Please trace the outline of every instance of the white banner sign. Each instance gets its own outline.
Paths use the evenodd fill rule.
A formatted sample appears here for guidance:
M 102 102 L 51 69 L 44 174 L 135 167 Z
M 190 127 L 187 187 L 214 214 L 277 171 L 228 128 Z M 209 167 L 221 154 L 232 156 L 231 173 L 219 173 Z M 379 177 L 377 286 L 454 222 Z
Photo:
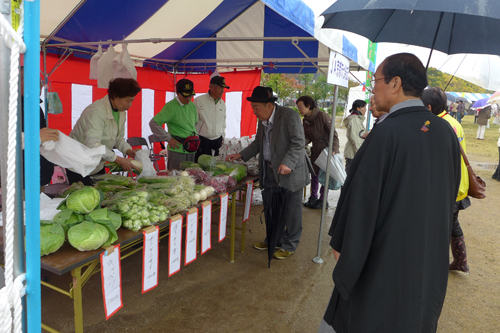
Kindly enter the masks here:
M 186 227 L 185 250 L 185 265 L 186 265 L 197 259 L 197 246 L 198 224 L 198 212 L 197 208 L 193 208 L 188 211 L 186 219 Z
M 333 51 L 330 51 L 330 56 L 328 72 L 327 83 L 333 84 L 345 87 L 348 87 L 349 65 L 349 60 L 344 56 Z
M 101 274 L 103 295 L 106 320 L 107 320 L 123 306 L 122 300 L 121 279 L 120 245 L 119 244 L 114 247 L 110 246 L 107 250 L 100 255 L 101 267 Z
M 201 254 L 203 254 L 210 249 L 211 249 L 211 229 L 212 205 L 210 201 L 206 201 L 202 203 L 202 212 L 203 216 L 202 221 L 202 229 L 201 250 Z
M 145 293 L 150 290 L 154 288 L 158 285 L 159 255 L 159 226 L 149 226 L 143 233 L 143 265 L 142 288 L 142 293 Z

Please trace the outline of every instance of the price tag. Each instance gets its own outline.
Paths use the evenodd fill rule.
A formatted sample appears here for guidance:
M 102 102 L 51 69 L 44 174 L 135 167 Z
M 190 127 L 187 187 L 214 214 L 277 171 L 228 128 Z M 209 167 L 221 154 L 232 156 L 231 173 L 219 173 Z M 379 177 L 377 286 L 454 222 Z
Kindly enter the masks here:
M 185 265 L 186 265 L 196 260 L 197 256 L 197 246 L 198 224 L 198 208 L 193 208 L 188 211 L 187 216 L 186 228 L 185 251 Z
M 158 285 L 159 257 L 159 226 L 150 226 L 143 231 L 144 238 L 143 241 L 143 263 L 142 286 L 142 292 L 143 294 L 150 290 L 154 288 Z
M 212 204 L 209 200 L 202 203 L 202 227 L 201 250 L 201 255 L 208 251 L 211 247 L 211 232 Z
M 107 248 L 107 250 L 100 255 L 101 267 L 101 275 L 103 296 L 106 319 L 107 320 L 119 310 L 123 305 L 122 301 L 121 278 L 120 244 L 114 246 L 116 247 L 111 246 Z
M 228 195 L 226 192 L 225 194 L 220 196 L 220 213 L 219 234 L 219 242 L 221 242 L 226 236 L 227 217 L 228 207 Z
M 181 215 L 176 215 L 170 220 L 169 237 L 169 277 L 176 273 L 180 270 L 181 264 L 181 256 L 182 234 L 182 225 L 183 219 Z
M 249 219 L 250 213 L 251 205 L 253 194 L 253 181 L 248 181 L 247 184 L 246 196 L 244 214 L 242 223 L 243 223 Z

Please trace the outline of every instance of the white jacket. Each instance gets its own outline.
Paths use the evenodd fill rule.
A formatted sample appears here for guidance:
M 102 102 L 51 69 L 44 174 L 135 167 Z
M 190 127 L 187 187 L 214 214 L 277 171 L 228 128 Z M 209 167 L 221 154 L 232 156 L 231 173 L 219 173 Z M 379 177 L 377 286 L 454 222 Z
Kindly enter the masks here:
M 103 156 L 101 162 L 91 174 L 94 174 L 103 168 L 105 161 L 112 162 L 116 160 L 116 154 L 111 150 L 115 147 L 124 154 L 128 150 L 133 148 L 124 139 L 125 132 L 126 112 L 120 112 L 119 125 L 113 116 L 111 104 L 107 95 L 103 98 L 96 101 L 90 105 L 84 110 L 76 124 L 70 133 L 70 137 L 80 142 L 90 148 L 93 148 L 102 145 L 106 145 L 106 152 Z
M 211 140 L 214 140 L 220 137 L 225 137 L 226 119 L 226 106 L 223 100 L 220 98 L 216 105 L 214 100 L 209 93 L 198 97 L 194 100 L 198 115 L 198 122 L 196 125 L 196 130 L 199 135 Z

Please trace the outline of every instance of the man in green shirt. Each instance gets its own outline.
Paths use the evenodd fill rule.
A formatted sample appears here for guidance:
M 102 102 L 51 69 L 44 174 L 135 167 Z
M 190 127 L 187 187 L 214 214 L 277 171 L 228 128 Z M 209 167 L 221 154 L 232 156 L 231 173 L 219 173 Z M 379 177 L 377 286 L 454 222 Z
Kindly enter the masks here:
M 198 121 L 198 116 L 196 108 L 194 104 L 191 100 L 192 96 L 195 95 L 193 82 L 186 79 L 181 79 L 176 84 L 176 95 L 174 99 L 164 105 L 161 111 L 153 117 L 149 124 L 153 134 L 159 137 L 161 141 L 168 141 L 168 147 L 167 170 L 178 169 L 181 161 L 195 161 L 195 152 L 190 152 L 185 150 L 181 142 L 175 138 L 179 138 L 181 140 L 197 134 L 195 125 Z M 163 124 L 167 124 L 167 131 L 163 128 Z

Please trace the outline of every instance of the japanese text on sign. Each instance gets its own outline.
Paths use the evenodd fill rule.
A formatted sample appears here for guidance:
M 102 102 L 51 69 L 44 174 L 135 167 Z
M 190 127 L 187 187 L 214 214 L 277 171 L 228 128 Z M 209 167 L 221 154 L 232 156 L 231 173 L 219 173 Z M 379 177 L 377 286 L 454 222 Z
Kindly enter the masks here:
M 344 87 L 348 87 L 349 65 L 349 60 L 344 56 L 333 51 L 330 51 L 330 57 L 328 73 L 327 82 L 331 84 L 339 85 Z
M 201 254 L 203 254 L 211 248 L 211 219 L 212 215 L 211 208 L 212 210 L 212 205 L 210 201 L 207 201 L 202 204 L 202 215 L 203 213 L 202 222 L 202 227 L 201 250 Z
M 152 232 L 144 231 L 143 250 L 143 266 L 142 289 L 142 294 L 152 289 L 158 285 L 159 253 L 159 230 L 158 226 L 156 226 Z
M 101 262 L 101 272 L 103 296 L 106 319 L 107 320 L 123 306 L 122 300 L 121 283 L 121 273 L 120 250 L 120 245 L 117 245 L 109 255 L 107 250 L 103 253 L 102 253 L 100 258 Z
M 186 228 L 185 254 L 185 263 L 186 265 L 191 262 L 195 260 L 197 256 L 197 245 L 198 223 L 198 212 L 197 208 L 192 208 L 194 209 L 190 209 L 187 215 Z
M 180 270 L 181 264 L 182 227 L 182 216 L 177 215 L 172 218 L 170 222 L 169 237 L 169 276 L 173 275 Z
M 227 217 L 228 207 L 228 195 L 227 193 L 225 194 L 220 196 L 220 214 L 219 235 L 219 242 L 221 242 L 226 236 Z

